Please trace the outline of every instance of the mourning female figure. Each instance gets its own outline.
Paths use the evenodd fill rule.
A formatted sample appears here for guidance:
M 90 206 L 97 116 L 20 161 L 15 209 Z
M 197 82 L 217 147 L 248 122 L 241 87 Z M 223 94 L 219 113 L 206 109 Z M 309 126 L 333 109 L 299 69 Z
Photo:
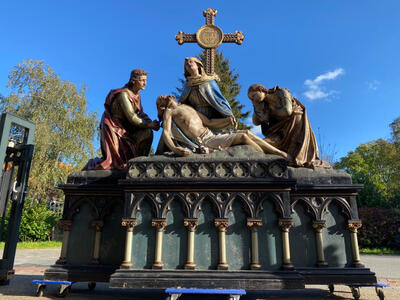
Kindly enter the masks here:
M 289 90 L 277 86 L 271 89 L 266 89 L 263 85 L 257 84 L 253 84 L 248 91 L 248 96 L 251 100 L 254 106 L 253 121 L 254 125 L 261 125 L 262 132 L 265 137 L 265 141 L 279 149 L 289 154 L 292 158 L 289 164 L 293 166 L 313 168 L 317 167 L 324 168 L 332 168 L 328 163 L 319 159 L 317 143 L 306 113 L 305 107 L 295 98 L 290 94 Z

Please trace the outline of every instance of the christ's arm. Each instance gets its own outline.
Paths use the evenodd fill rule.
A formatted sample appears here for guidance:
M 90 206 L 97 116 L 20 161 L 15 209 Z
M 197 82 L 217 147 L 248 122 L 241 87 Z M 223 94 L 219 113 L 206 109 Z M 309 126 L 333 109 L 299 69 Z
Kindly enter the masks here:
M 162 136 L 165 143 L 170 150 L 174 153 L 179 156 L 186 156 L 190 154 L 191 153 L 189 150 L 182 147 L 177 147 L 173 141 L 171 137 L 171 133 L 172 115 L 171 109 L 167 108 L 164 112 L 163 121 L 163 131 Z
M 220 118 L 210 119 L 206 117 L 206 116 L 199 112 L 197 112 L 204 125 L 210 128 L 220 129 L 225 127 L 230 126 L 234 127 L 236 130 L 237 126 L 237 122 L 236 119 L 232 116 L 224 118 Z

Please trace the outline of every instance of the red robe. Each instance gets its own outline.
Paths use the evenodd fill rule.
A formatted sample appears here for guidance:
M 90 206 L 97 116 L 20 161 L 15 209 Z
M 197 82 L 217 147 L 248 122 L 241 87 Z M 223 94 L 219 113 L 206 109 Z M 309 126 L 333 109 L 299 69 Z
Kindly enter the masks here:
M 105 106 L 105 110 L 103 114 L 100 126 L 101 130 L 101 149 L 104 160 L 97 165 L 96 169 L 102 169 L 106 170 L 115 169 L 122 169 L 127 167 L 127 162 L 132 158 L 137 157 L 137 146 L 135 132 L 128 132 L 126 128 L 117 119 L 112 116 L 111 110 L 111 106 L 117 94 L 121 92 L 127 92 L 129 99 L 136 114 L 142 119 L 147 121 L 151 121 L 147 115 L 143 111 L 141 103 L 140 95 L 134 95 L 131 91 L 126 88 L 111 90 L 107 96 L 104 106 Z

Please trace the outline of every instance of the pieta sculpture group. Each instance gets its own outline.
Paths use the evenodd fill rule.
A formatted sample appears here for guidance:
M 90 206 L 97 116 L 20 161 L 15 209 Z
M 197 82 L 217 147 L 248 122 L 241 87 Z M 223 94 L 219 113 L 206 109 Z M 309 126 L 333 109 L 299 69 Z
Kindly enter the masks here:
M 187 156 L 193 153 L 208 153 L 222 150 L 235 145 L 249 145 L 257 151 L 269 154 L 279 155 L 287 159 L 289 165 L 297 167 L 319 167 L 330 168 L 328 163 L 319 159 L 317 143 L 306 114 L 305 107 L 284 88 L 276 87 L 269 89 L 260 84 L 252 84 L 248 90 L 248 96 L 252 102 L 254 109 L 252 120 L 255 125 L 261 125 L 264 140 L 247 130 L 237 130 L 237 121 L 234 116 L 230 105 L 221 92 L 218 86 L 218 76 L 214 74 L 207 74 L 201 61 L 194 57 L 187 57 L 184 63 L 184 75 L 186 79 L 182 93 L 177 102 L 173 95 L 162 95 L 157 98 L 156 103 L 159 120 L 151 120 L 143 110 L 141 103 L 140 91 L 146 87 L 147 79 L 147 72 L 140 69 L 133 70 L 128 83 L 124 87 L 110 91 L 106 98 L 105 109 L 100 126 L 102 159 L 91 160 L 84 168 L 105 170 L 126 168 L 129 160 L 136 157 L 149 155 L 153 138 L 153 130 L 163 129 L 157 152 L 159 154 L 170 151 L 179 156 Z
M 223 43 L 243 44 L 244 35 L 239 31 L 225 35 L 220 28 L 214 25 L 214 21 L 217 11 L 209 8 L 203 12 L 206 22 L 195 34 L 189 34 L 179 31 L 175 38 L 179 45 L 197 42 L 205 51 L 205 67 L 199 59 L 192 57 L 184 58 L 184 75 L 186 79 L 182 93 L 177 102 L 173 95 L 160 95 L 156 101 L 159 120 L 152 120 L 144 113 L 141 103 L 140 91 L 145 88 L 147 81 L 147 72 L 140 69 L 133 70 L 128 83 L 123 88 L 111 90 L 105 100 L 105 110 L 101 122 L 101 144 L 102 158 L 91 159 L 84 169 L 94 169 L 105 170 L 126 168 L 129 160 L 139 156 L 148 156 L 153 139 L 153 130 L 164 129 L 157 148 L 157 155 L 171 150 L 176 156 L 186 156 L 192 153 L 208 153 L 222 150 L 235 145 L 251 145 L 256 151 L 283 156 L 291 166 L 313 168 L 317 167 L 330 168 L 328 163 L 319 159 L 316 139 L 309 123 L 305 108 L 287 89 L 278 86 L 268 89 L 260 84 L 252 84 L 248 90 L 248 95 L 254 107 L 253 120 L 254 125 L 261 125 L 264 140 L 246 130 L 237 130 L 237 121 L 234 116 L 230 105 L 221 92 L 218 85 L 219 78 L 214 71 L 214 56 L 217 47 Z

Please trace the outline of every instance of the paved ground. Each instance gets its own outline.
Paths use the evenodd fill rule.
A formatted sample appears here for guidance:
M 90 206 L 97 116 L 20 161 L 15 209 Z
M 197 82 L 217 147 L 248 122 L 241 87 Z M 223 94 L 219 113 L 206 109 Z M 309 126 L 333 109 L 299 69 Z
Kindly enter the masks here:
M 40 279 L 44 271 L 47 267 L 55 262 L 59 255 L 61 249 L 44 249 L 40 250 L 18 250 L 15 261 L 15 267 L 16 275 L 11 281 L 9 286 L 0 286 L 0 300 L 7 299 L 13 300 L 38 299 L 35 295 L 36 286 L 30 282 L 35 279 Z M 385 289 L 385 299 L 394 300 L 400 299 L 400 256 L 386 256 L 362 255 L 362 261 L 376 273 L 379 280 L 387 282 L 392 286 Z M 161 295 L 153 295 L 143 294 L 139 295 L 128 291 L 116 289 L 109 289 L 107 283 L 99 283 L 94 291 L 88 291 L 87 284 L 83 283 L 73 284 L 73 288 L 67 299 L 79 300 L 86 299 L 106 300 L 119 298 L 123 300 L 128 299 L 134 300 L 161 299 L 166 299 Z M 327 286 L 307 286 L 306 290 L 291 292 L 274 292 L 269 294 L 268 297 L 243 297 L 240 299 L 302 299 L 306 300 L 313 299 L 353 299 L 351 292 L 347 286 L 335 286 L 335 294 L 329 295 Z M 375 292 L 374 288 L 361 288 L 361 299 L 378 299 Z M 43 299 L 54 299 L 58 290 L 58 286 L 47 286 Z M 205 299 L 204 296 L 183 296 L 179 299 L 186 300 L 196 300 Z M 226 299 L 219 297 L 207 297 L 207 300 L 218 299 Z

